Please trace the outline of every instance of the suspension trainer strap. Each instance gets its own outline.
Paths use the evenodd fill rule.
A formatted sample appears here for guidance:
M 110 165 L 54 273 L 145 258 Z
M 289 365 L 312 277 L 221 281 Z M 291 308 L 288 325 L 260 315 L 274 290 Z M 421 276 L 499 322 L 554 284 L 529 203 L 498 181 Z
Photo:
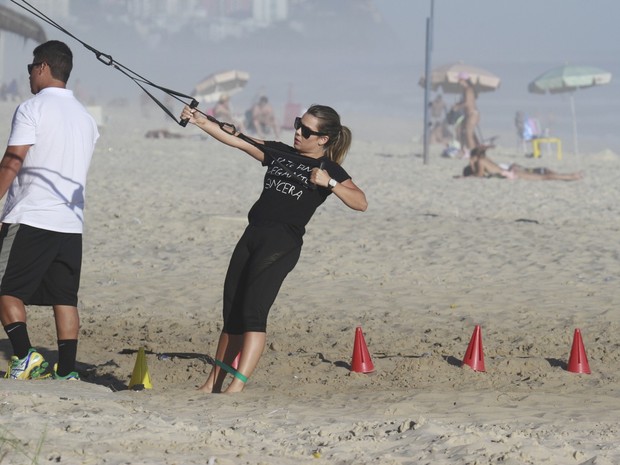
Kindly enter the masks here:
M 179 101 L 193 108 L 198 107 L 198 102 L 191 96 L 163 87 L 152 82 L 113 59 L 111 55 L 103 53 L 80 39 L 25 0 L 10 0 L 14 4 L 77 41 L 94 54 L 99 62 L 116 69 L 135 82 L 162 110 L 184 128 L 188 123 L 188 119 L 177 119 L 167 107 L 150 92 L 145 86 L 153 87 L 169 95 Z M 301 182 L 307 188 L 311 190 L 316 189 L 316 185 L 297 174 L 278 160 L 276 154 L 285 152 L 260 144 L 251 138 L 237 131 L 234 125 L 221 122 L 199 110 L 197 110 L 211 121 L 219 125 L 222 130 L 238 137 L 262 151 L 265 155 L 270 157 L 276 164 L 288 174 Z M 189 103 L 183 99 L 190 99 Z
M 197 107 L 198 103 L 193 97 L 161 86 L 154 83 L 135 72 L 113 59 L 111 55 L 103 53 L 80 39 L 25 0 L 11 0 L 11 2 L 48 24 L 72 38 L 81 44 L 87 49 L 94 53 L 97 59 L 102 63 L 116 69 L 134 81 L 162 110 L 179 124 L 182 126 L 187 126 L 187 120 L 178 120 L 167 107 L 150 92 L 144 86 L 149 86 L 157 89 L 169 95 L 182 103 L 190 105 L 193 108 Z M 186 100 L 190 100 L 189 104 Z

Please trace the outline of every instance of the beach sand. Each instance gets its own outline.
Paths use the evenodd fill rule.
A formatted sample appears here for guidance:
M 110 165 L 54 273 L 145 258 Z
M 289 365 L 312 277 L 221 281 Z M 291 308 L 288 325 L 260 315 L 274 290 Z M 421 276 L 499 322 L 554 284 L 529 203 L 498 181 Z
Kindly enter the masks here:
M 353 212 L 332 196 L 309 223 L 299 266 L 289 275 L 271 312 L 265 354 L 243 393 L 236 395 L 203 394 L 196 391 L 210 371 L 204 355 L 213 355 L 221 326 L 222 285 L 230 254 L 246 223 L 246 214 L 260 192 L 263 168 L 243 154 L 206 138 L 197 128 L 172 126 L 160 114 L 144 117 L 129 109 L 105 108 L 105 121 L 89 176 L 80 303 L 82 326 L 77 360 L 83 382 L 0 380 L 0 463 L 133 464 L 555 464 L 604 465 L 620 463 L 618 436 L 620 333 L 620 260 L 617 243 L 620 229 L 620 157 L 611 151 L 528 160 L 508 143 L 488 153 L 493 160 L 585 173 L 585 179 L 577 182 L 455 178 L 466 162 L 440 157 L 438 146 L 424 165 L 419 143 L 374 138 L 369 121 L 353 121 L 354 145 L 344 166 L 370 200 L 366 213 Z M 29 308 L 29 328 L 32 341 L 52 363 L 56 358 L 56 341 L 50 309 Z M 376 371 L 368 374 L 350 372 L 355 328 L 361 327 Z M 461 363 L 476 324 L 481 327 L 486 372 L 476 372 Z M 576 327 L 580 329 L 592 374 L 574 374 L 566 368 Z M 127 389 L 139 348 L 144 346 L 153 389 L 133 391 Z M 146 139 L 145 132 L 163 126 L 185 137 L 177 139 Z M 410 131 L 404 123 L 384 122 L 383 136 Z M 0 347 L 6 364 L 12 351 L 4 335 Z

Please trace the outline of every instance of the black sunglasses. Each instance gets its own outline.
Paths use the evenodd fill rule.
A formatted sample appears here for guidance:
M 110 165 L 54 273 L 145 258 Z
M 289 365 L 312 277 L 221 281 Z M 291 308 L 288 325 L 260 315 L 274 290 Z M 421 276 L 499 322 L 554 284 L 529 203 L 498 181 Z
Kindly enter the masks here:
M 301 133 L 304 138 L 307 139 L 312 135 L 321 136 L 325 136 L 328 134 L 316 131 L 315 131 L 309 128 L 302 123 L 300 117 L 295 117 L 294 127 L 296 130 L 301 128 Z
M 34 67 L 42 65 L 45 62 L 34 62 L 36 63 L 28 64 L 27 67 L 28 72 L 29 76 L 34 68 Z

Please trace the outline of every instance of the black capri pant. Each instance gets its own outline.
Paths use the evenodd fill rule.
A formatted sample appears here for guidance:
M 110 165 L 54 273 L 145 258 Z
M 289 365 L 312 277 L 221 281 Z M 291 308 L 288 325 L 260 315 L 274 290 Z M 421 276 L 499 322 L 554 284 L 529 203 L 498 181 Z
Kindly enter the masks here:
M 285 224 L 271 224 L 267 226 L 249 225 L 237 244 L 231 258 L 225 281 L 223 303 L 224 332 L 237 335 L 247 332 L 266 332 L 267 319 L 269 311 L 285 278 L 297 263 L 301 252 L 302 239 Z

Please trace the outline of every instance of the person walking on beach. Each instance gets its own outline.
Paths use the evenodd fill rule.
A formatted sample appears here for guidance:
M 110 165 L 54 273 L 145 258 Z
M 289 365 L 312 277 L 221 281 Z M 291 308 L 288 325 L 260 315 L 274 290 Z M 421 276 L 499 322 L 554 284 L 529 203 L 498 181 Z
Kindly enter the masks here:
M 295 119 L 295 133 L 292 147 L 281 142 L 250 139 L 231 128 L 201 116 L 193 109 L 185 106 L 182 116 L 222 143 L 242 150 L 266 167 L 262 193 L 248 214 L 249 224 L 236 246 L 231 258 L 224 285 L 223 313 L 224 323 L 215 355 L 215 364 L 201 390 L 207 392 L 221 392 L 227 372 L 234 376 L 224 392 L 240 392 L 256 368 L 265 346 L 268 313 L 286 276 L 296 265 L 300 255 L 306 226 L 316 210 L 332 193 L 351 209 L 361 211 L 367 210 L 367 201 L 364 193 L 341 166 L 351 143 L 351 131 L 341 124 L 339 114 L 329 106 L 312 105 L 303 116 Z M 237 369 L 230 367 L 238 353 L 240 354 Z
M 14 352 L 5 377 L 15 379 L 33 379 L 47 375 L 48 362 L 31 344 L 27 329 L 25 305 L 52 306 L 57 333 L 58 361 L 50 374 L 57 379 L 80 379 L 75 367 L 79 329 L 78 294 L 81 266 L 84 198 L 86 178 L 96 141 L 99 136 L 96 122 L 66 86 L 73 64 L 72 52 L 64 42 L 51 40 L 34 48 L 32 63 L 27 66 L 32 97 L 19 105 L 15 112 L 6 151 L 0 163 L 0 197 L 7 194 L 1 218 L 0 243 L 0 320 L 9 338 Z

